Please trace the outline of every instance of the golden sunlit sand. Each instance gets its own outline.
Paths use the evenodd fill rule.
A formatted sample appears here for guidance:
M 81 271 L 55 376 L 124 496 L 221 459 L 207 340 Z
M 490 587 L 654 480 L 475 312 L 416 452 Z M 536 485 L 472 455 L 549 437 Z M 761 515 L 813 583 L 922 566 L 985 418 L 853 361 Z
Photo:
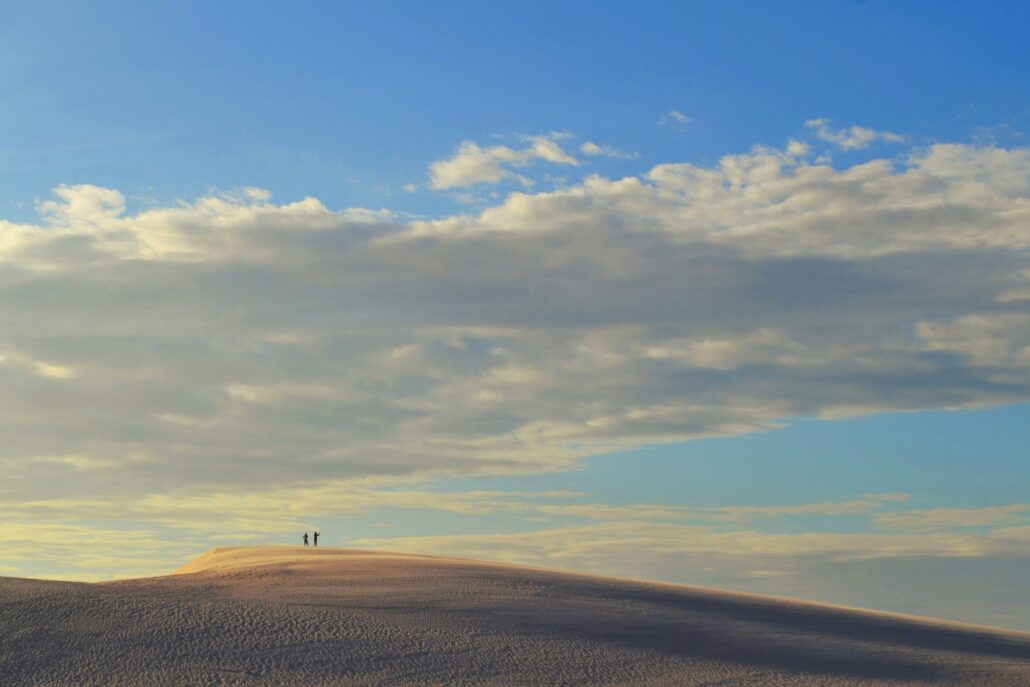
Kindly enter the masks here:
M 94 584 L 0 578 L 0 685 L 772 685 L 1030 685 L 1030 634 L 704 589 L 624 580 L 459 559 L 326 548 L 252 547 L 215 549 L 167 576 Z

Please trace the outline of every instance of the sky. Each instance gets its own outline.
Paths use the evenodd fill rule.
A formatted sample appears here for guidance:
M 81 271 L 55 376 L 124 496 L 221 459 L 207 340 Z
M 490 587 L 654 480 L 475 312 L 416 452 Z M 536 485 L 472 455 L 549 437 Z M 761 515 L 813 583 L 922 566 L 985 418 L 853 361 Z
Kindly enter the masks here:
M 166 573 L 213 546 L 299 543 L 301 532 L 320 530 L 323 544 L 461 556 L 741 590 L 1030 630 L 1030 258 L 1030 54 L 1023 36 L 1030 14 L 1026 3 L 869 2 L 699 3 L 11 3 L 0 34 L 0 575 L 96 580 Z

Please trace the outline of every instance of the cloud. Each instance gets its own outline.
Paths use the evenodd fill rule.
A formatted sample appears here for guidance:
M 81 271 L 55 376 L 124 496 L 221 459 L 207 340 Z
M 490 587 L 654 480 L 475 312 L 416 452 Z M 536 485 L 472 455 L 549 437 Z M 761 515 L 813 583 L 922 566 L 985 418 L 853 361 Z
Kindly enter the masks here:
M 879 494 L 846 501 L 770 506 L 736 506 L 702 507 L 644 504 L 618 505 L 591 503 L 567 503 L 553 504 L 533 502 L 527 503 L 514 502 L 497 499 L 493 507 L 553 516 L 583 518 L 602 521 L 609 520 L 628 520 L 705 521 L 715 523 L 739 523 L 791 516 L 803 516 L 810 515 L 833 516 L 865 514 L 881 509 L 888 503 L 908 500 L 907 494 Z
M 843 150 L 857 150 L 866 148 L 871 144 L 878 141 L 894 143 L 902 143 L 908 141 L 907 137 L 887 131 L 877 131 L 866 127 L 856 126 L 836 130 L 830 129 L 830 119 L 813 119 L 805 122 L 805 126 L 814 130 L 817 138 L 834 144 Z
M 744 559 L 760 569 L 797 558 L 849 561 L 920 556 L 927 557 L 985 557 L 1003 552 L 1007 555 L 1030 555 L 1030 531 L 999 530 L 995 535 L 981 536 L 969 534 L 803 532 L 786 534 L 747 530 L 724 531 L 702 526 L 638 522 L 623 522 L 573 526 L 513 533 L 446 535 L 413 537 L 365 538 L 353 542 L 357 546 L 413 553 L 429 553 L 580 570 L 618 570 L 626 560 L 646 561 L 651 567 L 659 560 L 679 560 L 699 556 Z
M 507 523 L 537 523 L 533 530 L 496 535 L 446 535 L 426 537 L 360 538 L 343 543 L 384 549 L 463 556 L 602 571 L 620 570 L 620 557 L 640 563 L 634 573 L 657 578 L 664 564 L 690 557 L 692 566 L 707 558 L 743 571 L 779 569 L 802 561 L 847 561 L 924 556 L 960 558 L 1027 555 L 1030 551 L 1030 528 L 1025 528 L 1027 507 L 1019 504 L 980 509 L 897 510 L 908 500 L 905 494 L 877 494 L 833 502 L 754 506 L 697 507 L 655 504 L 620 505 L 587 501 L 587 494 L 557 490 L 530 492 L 492 490 L 436 491 L 415 486 L 391 486 L 391 480 L 379 478 L 273 488 L 193 488 L 107 498 L 72 496 L 33 501 L 16 495 L 0 505 L 0 520 L 19 524 L 0 529 L 0 546 L 18 574 L 32 574 L 33 566 L 56 565 L 71 579 L 163 573 L 198 552 L 225 541 L 280 541 L 321 523 L 366 514 L 396 519 L 401 511 L 448 513 L 454 518 L 502 517 Z M 819 516 L 819 531 L 773 532 L 753 524 L 777 518 Z M 833 517 L 865 517 L 891 528 L 886 532 L 834 531 Z M 69 457 L 50 460 L 90 471 L 101 467 L 91 459 Z M 161 567 L 161 542 L 169 542 L 165 555 L 173 560 Z M 971 533 L 970 525 L 995 527 L 985 533 Z
M 16 576 L 44 576 L 48 579 L 64 579 L 80 581 L 94 581 L 165 574 L 169 573 L 169 558 L 189 556 L 189 546 L 160 536 L 153 529 L 140 529 L 89 524 L 17 521 L 0 524 L 0 549 L 3 553 L 6 573 Z
M 895 528 L 926 530 L 936 530 L 971 527 L 995 527 L 1003 525 L 1030 525 L 1030 504 L 1009 504 L 1005 505 L 977 508 L 940 508 L 879 514 L 875 518 L 878 523 Z
M 786 154 L 790 156 L 803 157 L 808 155 L 810 151 L 810 147 L 807 143 L 793 139 L 790 139 L 786 148 Z
M 638 153 L 626 152 L 612 147 L 599 145 L 591 141 L 587 141 L 580 145 L 580 152 L 589 156 L 601 156 L 619 159 L 636 159 L 640 157 Z
M 959 353 L 965 356 L 972 362 L 982 366 L 1030 365 L 1030 313 L 1017 313 L 1001 315 L 973 315 L 946 319 L 942 321 L 929 320 L 917 323 L 915 333 L 928 349 Z
M 485 183 L 496 183 L 509 178 L 515 178 L 525 186 L 533 185 L 529 179 L 514 172 L 512 168 L 521 168 L 536 160 L 540 160 L 556 164 L 577 166 L 579 161 L 560 147 L 559 141 L 568 136 L 559 132 L 546 135 L 526 137 L 527 146 L 521 150 L 501 145 L 484 148 L 471 141 L 464 141 L 450 158 L 433 162 L 430 166 L 430 187 L 437 189 L 447 189 L 465 187 Z
M 693 120 L 678 110 L 672 109 L 662 115 L 659 119 L 659 123 L 662 125 L 678 129 L 682 129 L 692 122 Z
M 46 456 L 35 458 L 40 462 L 68 466 L 74 471 L 80 471 L 102 469 L 114 467 L 117 465 L 117 461 L 88 456 L 74 455 L 58 456 L 50 457 Z
M 38 223 L 0 222 L 0 496 L 49 500 L 80 490 L 101 499 L 157 491 L 288 487 L 317 482 L 536 471 L 565 467 L 584 456 L 646 444 L 775 428 L 783 418 L 978 406 L 1030 398 L 1029 325 L 1024 301 L 1010 296 L 1030 288 L 1025 255 L 1030 243 L 1030 150 L 941 144 L 911 151 L 902 162 L 875 160 L 837 169 L 786 151 L 760 148 L 703 165 L 670 162 L 622 179 L 593 176 L 557 191 L 513 193 L 479 213 L 416 220 L 382 210 L 331 209 L 313 197 L 277 204 L 266 192 L 248 189 L 129 212 L 115 190 L 63 185 L 43 204 Z M 560 161 L 559 141 L 545 138 L 516 153 Z M 48 456 L 85 456 L 95 461 L 91 469 L 37 460 Z M 505 175 L 518 165 L 500 160 Z
M 826 518 L 861 515 L 879 517 L 905 513 L 884 513 L 884 509 L 908 499 L 905 494 L 878 494 L 842 501 L 764 506 L 738 506 L 699 507 L 656 504 L 612 504 L 586 501 L 586 494 L 557 490 L 530 492 L 491 490 L 441 491 L 393 484 L 381 479 L 336 480 L 325 483 L 274 488 L 256 487 L 247 490 L 197 487 L 101 499 L 75 496 L 37 500 L 12 495 L 0 508 L 0 516 L 7 520 L 43 523 L 96 522 L 124 520 L 147 524 L 152 528 L 171 527 L 208 537 L 225 530 L 242 533 L 295 532 L 309 525 L 309 521 L 383 511 L 413 510 L 434 511 L 467 517 L 500 516 L 528 521 L 567 522 L 581 520 L 601 522 L 643 522 L 650 521 L 708 526 L 725 531 L 741 524 L 794 516 L 820 516 Z M 67 466 L 77 472 L 108 467 L 108 463 L 91 457 L 69 456 L 38 459 L 43 462 Z M 1007 518 L 1002 524 L 1019 524 L 1019 519 Z
M 119 217 L 125 211 L 125 198 L 119 191 L 88 184 L 73 185 L 61 185 L 53 189 L 54 199 L 37 202 L 37 208 L 41 215 L 52 224 L 60 226 L 95 226 Z

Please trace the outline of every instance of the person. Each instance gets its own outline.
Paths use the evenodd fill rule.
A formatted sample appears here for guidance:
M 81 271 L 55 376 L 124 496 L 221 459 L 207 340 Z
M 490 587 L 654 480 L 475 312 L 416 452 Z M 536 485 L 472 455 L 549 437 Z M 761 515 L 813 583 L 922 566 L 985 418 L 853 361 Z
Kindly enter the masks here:
M 308 546 L 308 534 L 306 531 L 303 536 L 303 542 L 304 546 Z
M 315 531 L 314 534 L 314 545 L 316 548 L 318 544 L 319 532 Z

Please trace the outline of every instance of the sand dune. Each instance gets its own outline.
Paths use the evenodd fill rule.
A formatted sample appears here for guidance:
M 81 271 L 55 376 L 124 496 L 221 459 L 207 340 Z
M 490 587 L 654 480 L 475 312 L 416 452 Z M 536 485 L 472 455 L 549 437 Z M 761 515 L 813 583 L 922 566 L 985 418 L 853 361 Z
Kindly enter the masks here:
M 0 685 L 720 685 L 1030 685 L 1030 634 L 1004 631 L 696 588 L 636 582 L 456 559 L 321 548 L 269 547 L 213 550 L 169 576 L 96 584 L 0 578 Z

